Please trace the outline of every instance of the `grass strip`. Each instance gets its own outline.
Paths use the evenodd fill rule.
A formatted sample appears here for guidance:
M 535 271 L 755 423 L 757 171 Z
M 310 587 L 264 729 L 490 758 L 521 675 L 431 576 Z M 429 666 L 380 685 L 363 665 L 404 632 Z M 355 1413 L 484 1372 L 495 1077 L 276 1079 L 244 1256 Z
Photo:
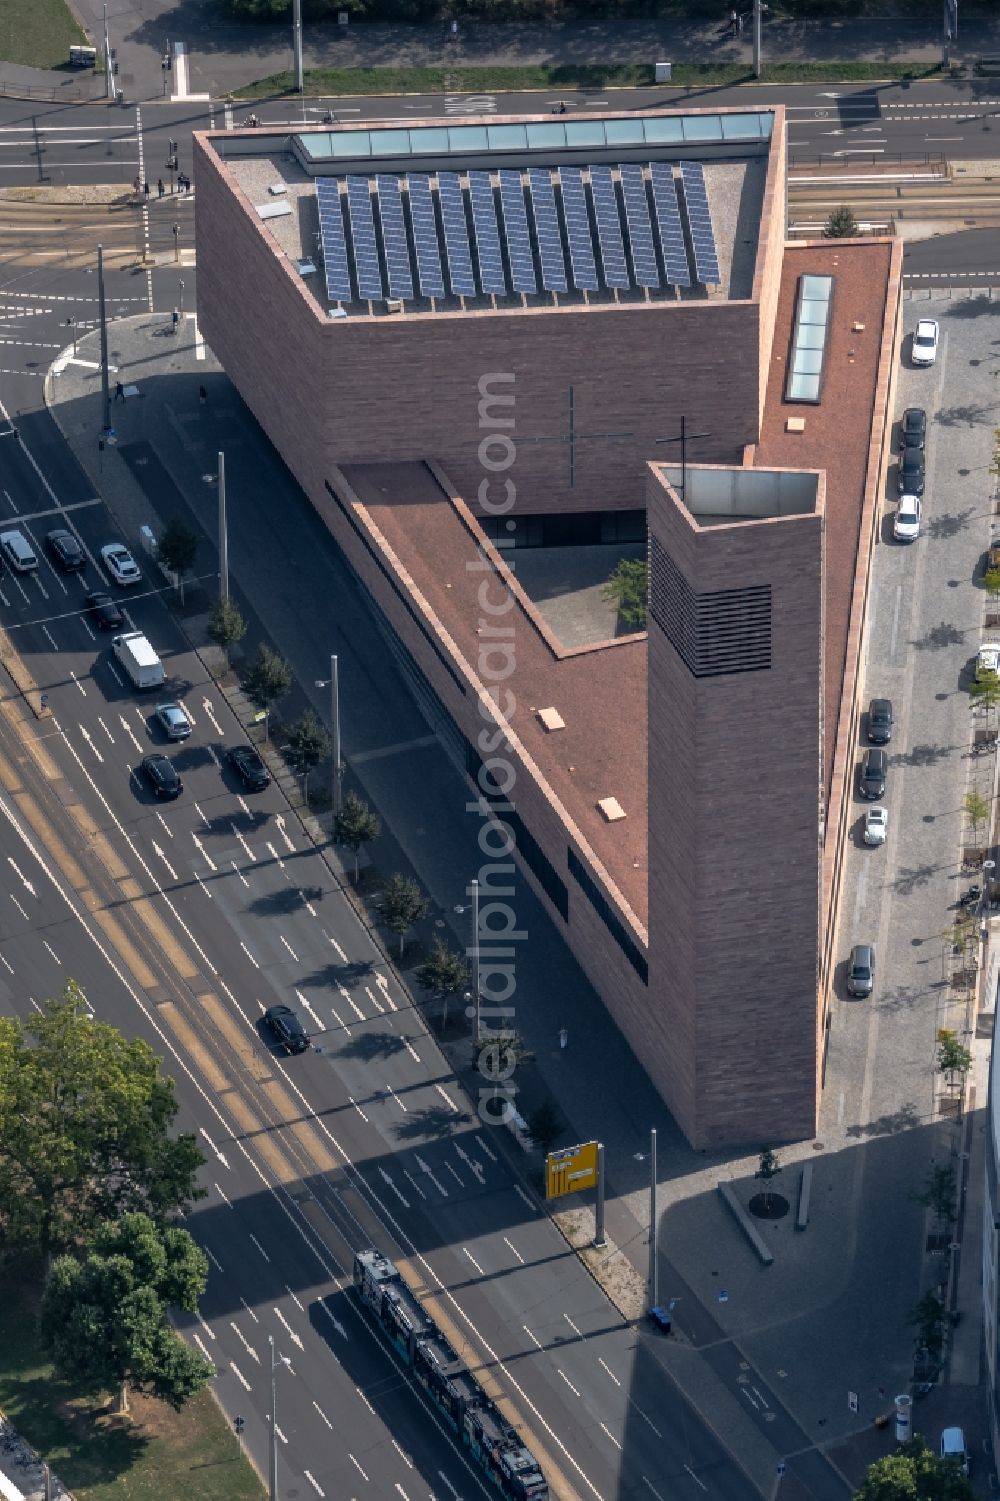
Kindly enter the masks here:
M 16 64 L 44 69 L 68 69 L 69 46 L 87 43 L 87 39 L 81 27 L 72 16 L 64 0 L 3 0 L 0 4 L 0 59 Z

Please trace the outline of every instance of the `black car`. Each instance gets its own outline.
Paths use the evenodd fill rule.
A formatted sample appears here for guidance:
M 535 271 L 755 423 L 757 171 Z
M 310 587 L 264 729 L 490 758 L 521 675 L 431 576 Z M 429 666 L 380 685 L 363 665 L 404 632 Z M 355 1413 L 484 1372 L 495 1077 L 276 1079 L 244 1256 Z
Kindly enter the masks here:
M 178 797 L 183 790 L 182 779 L 167 756 L 161 753 L 156 753 L 145 756 L 141 763 L 141 772 L 158 798 L 171 799 Z
M 925 478 L 925 457 L 922 449 L 906 447 L 900 452 L 897 473 L 897 481 L 899 494 L 922 496 L 924 492 Z
M 886 698 L 873 698 L 870 702 L 868 713 L 868 739 L 874 745 L 885 745 L 891 740 L 894 722 L 892 701 Z
M 84 552 L 77 538 L 66 529 L 56 529 L 45 535 L 45 545 L 56 563 L 63 572 L 70 573 L 83 570 L 86 563 Z
M 252 746 L 243 744 L 229 749 L 226 756 L 227 761 L 248 791 L 262 791 L 271 783 L 271 776 L 260 755 Z
M 846 985 L 848 994 L 854 997 L 865 997 L 871 994 L 874 986 L 875 954 L 874 946 L 870 944 L 859 944 L 852 948 L 848 964 Z
M 923 449 L 925 445 L 927 424 L 926 413 L 921 407 L 911 407 L 904 410 L 901 427 L 900 448 L 908 448 Z
M 125 624 L 124 614 L 118 605 L 108 593 L 103 591 L 94 591 L 86 594 L 85 601 L 90 614 L 100 629 L 118 629 Z
M 887 753 L 880 749 L 870 749 L 865 752 L 862 762 L 859 789 L 862 796 L 870 800 L 876 800 L 882 797 L 885 791 L 887 774 Z
M 299 1054 L 307 1051 L 310 1045 L 308 1036 L 301 1021 L 295 1012 L 285 1005 L 280 1004 L 271 1007 L 265 1013 L 265 1020 L 272 1031 L 290 1054 Z

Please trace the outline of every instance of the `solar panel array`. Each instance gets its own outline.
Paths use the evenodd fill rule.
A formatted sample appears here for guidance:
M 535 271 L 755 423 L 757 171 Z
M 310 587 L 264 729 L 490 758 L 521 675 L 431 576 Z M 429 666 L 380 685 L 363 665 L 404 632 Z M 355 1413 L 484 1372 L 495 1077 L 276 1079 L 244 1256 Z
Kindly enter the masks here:
M 703 167 L 700 162 L 681 162 L 680 164 L 695 262 L 696 278 L 700 283 L 714 285 L 721 281 L 716 244 L 709 207 Z
M 675 286 L 686 287 L 692 285 L 685 242 L 679 212 L 675 180 L 669 165 L 661 162 L 653 162 L 650 168 L 655 210 L 667 282 Z
M 321 239 L 323 250 L 324 266 L 328 297 L 332 301 L 352 301 L 353 295 L 348 260 L 339 182 L 330 178 L 318 178 L 317 183 L 317 194 Z
M 620 216 L 615 187 L 610 167 L 605 166 L 590 167 L 591 186 L 595 209 L 605 280 L 608 287 L 628 290 L 633 285 L 626 263 Z
M 661 285 L 654 243 L 644 176 L 642 167 L 635 163 L 620 166 L 620 172 L 636 285 L 648 288 L 657 288 Z
M 413 299 L 414 291 L 407 236 L 403 213 L 399 179 L 394 176 L 379 174 L 376 178 L 382 233 L 386 260 L 390 296 L 395 299 Z
M 578 169 L 559 174 L 562 191 L 563 207 L 569 245 L 573 280 L 577 288 L 598 291 L 600 286 L 594 258 L 589 216 L 582 177 Z
M 469 185 L 475 231 L 481 283 L 484 293 L 494 293 L 502 296 L 507 294 L 508 289 L 503 264 L 491 177 L 488 172 L 469 171 Z
M 425 176 L 416 175 L 408 178 L 410 211 L 421 296 L 443 298 L 445 294 L 444 280 L 434 208 L 429 179 Z
M 441 206 L 450 284 L 454 295 L 475 296 L 477 291 L 472 264 L 468 231 L 461 185 L 457 174 L 441 172 L 438 176 L 439 201 Z
M 528 176 L 542 271 L 542 285 L 548 291 L 565 293 L 568 289 L 563 246 L 550 170 L 529 167 Z
M 381 299 L 385 296 L 375 235 L 371 194 L 368 179 L 349 175 L 347 179 L 348 200 L 359 296 L 363 299 L 376 300 Z
M 537 281 L 526 212 L 521 172 L 512 170 L 501 170 L 499 174 L 501 204 L 511 270 L 511 282 L 514 292 L 537 293 Z

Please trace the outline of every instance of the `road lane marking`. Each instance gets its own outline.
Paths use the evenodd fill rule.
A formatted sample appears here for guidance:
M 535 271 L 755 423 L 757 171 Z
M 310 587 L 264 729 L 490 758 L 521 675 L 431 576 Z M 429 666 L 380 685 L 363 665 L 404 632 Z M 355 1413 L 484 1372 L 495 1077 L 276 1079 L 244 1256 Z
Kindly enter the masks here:
M 231 860 L 230 863 L 233 870 L 244 885 L 245 887 L 249 889 L 249 882 L 237 865 L 235 860 Z M 245 948 L 245 944 L 241 946 Z
M 606 1435 L 620 1452 L 622 1447 L 620 1443 L 611 1432 L 605 1423 L 602 1421 L 599 1425 Z
M 369 1123 L 369 1119 L 352 1095 L 348 1095 L 349 1102 L 353 1105 L 355 1109 L 361 1118 L 366 1124 Z
M 260 969 L 260 965 L 247 946 L 244 941 L 240 941 L 240 946 L 255 968 Z
M 69 676 L 75 684 L 83 696 L 87 696 L 86 690 L 76 676 L 75 672 L 71 669 L 69 669 Z
M 286 937 L 282 934 L 279 934 L 280 940 L 294 961 L 297 963 L 299 962 L 298 956 L 292 948 Z
M 11 899 L 27 923 L 30 920 L 26 911 L 16 897 L 12 896 Z
M 397 1451 L 408 1467 L 408 1468 L 413 1469 L 413 1463 L 410 1458 L 400 1446 L 396 1440 L 392 1437 L 391 1441 L 393 1446 Z
M 264 1250 L 262 1246 L 255 1236 L 252 1233 L 248 1232 L 250 1239 L 256 1247 L 266 1262 L 270 1263 L 270 1258 Z
M 506 1236 L 503 1237 L 505 1243 L 521 1265 L 525 1264 L 524 1259 L 516 1248 Z
M 57 955 L 51 945 L 47 940 L 43 940 L 43 945 L 47 950 L 56 963 L 62 967 L 62 962 Z
M 463 1246 L 463 1253 L 471 1263 L 479 1275 L 481 1276 L 485 1275 L 483 1269 L 472 1255 L 468 1248 Z
M 557 1373 L 573 1393 L 575 1397 L 580 1398 L 580 1393 L 575 1387 L 560 1367 L 556 1367 Z
M 582 1339 L 584 1338 L 583 1334 L 569 1316 L 564 1313 L 563 1316 L 566 1321 L 577 1336 Z
M 603 1368 L 610 1378 L 614 1381 L 617 1386 L 621 1387 L 621 1381 L 614 1373 L 602 1358 L 598 1357 L 598 1364 Z
M 348 1451 L 348 1456 L 366 1482 L 369 1482 L 369 1477 L 353 1454 Z M 364 1397 L 364 1399 L 374 1415 L 374 1410 Z
M 156 815 L 164 830 L 170 838 L 174 838 L 173 833 L 162 814 L 159 810 L 156 810 Z
M 234 1361 L 229 1361 L 230 1368 L 241 1384 L 247 1392 L 253 1391 L 251 1385 L 243 1375 L 239 1368 Z
M 243 1334 L 238 1325 L 235 1321 L 230 1321 L 230 1327 L 244 1347 L 245 1350 L 258 1365 L 260 1364 L 260 1358 L 256 1351 Z

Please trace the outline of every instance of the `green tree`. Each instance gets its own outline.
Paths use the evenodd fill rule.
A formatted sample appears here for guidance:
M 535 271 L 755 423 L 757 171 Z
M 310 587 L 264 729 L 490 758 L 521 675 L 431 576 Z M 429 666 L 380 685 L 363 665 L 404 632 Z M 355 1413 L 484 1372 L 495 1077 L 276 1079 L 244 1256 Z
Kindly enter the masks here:
M 67 1255 L 56 1258 L 47 1279 L 41 1306 L 40 1332 L 59 1376 L 95 1393 L 116 1390 L 116 1411 L 127 1413 L 129 1390 L 139 1390 L 165 1400 L 178 1410 L 216 1374 L 213 1364 L 181 1340 L 168 1322 L 169 1308 L 195 1312 L 207 1281 L 208 1261 L 187 1230 L 157 1226 L 148 1216 L 136 1213 L 97 1226 L 83 1260 Z
M 489 1029 L 484 1031 L 478 1041 L 473 1043 L 473 1068 L 486 1077 L 495 1079 L 499 1073 L 507 1076 L 526 1059 L 527 1051 L 523 1038 L 516 1030 L 495 1030 Z
M 992 672 L 985 672 L 970 685 L 969 693 L 974 707 L 980 707 L 988 714 L 994 710 L 1000 702 L 1000 675 Z
M 239 609 L 232 600 L 220 596 L 216 601 L 211 612 L 208 629 L 210 638 L 223 650 L 228 668 L 231 648 L 240 642 L 246 634 L 247 625 Z
M 935 1359 L 939 1357 L 943 1348 L 945 1321 L 945 1305 L 933 1292 L 927 1292 L 919 1301 L 908 1316 L 907 1323 L 917 1330 L 917 1349 L 925 1348 Z
M 915 1435 L 891 1453 L 870 1464 L 860 1489 L 856 1491 L 854 1501 L 974 1501 L 974 1493 L 968 1481 L 953 1462 L 940 1460 L 928 1447 L 920 1435 Z
M 244 681 L 244 688 L 248 696 L 265 714 L 265 738 L 268 734 L 271 706 L 289 693 L 294 676 L 289 664 L 265 643 L 261 643 L 250 665 Z
M 205 1192 L 195 1187 L 195 1175 L 204 1160 L 192 1135 L 169 1135 L 178 1109 L 173 1080 L 161 1074 L 162 1062 L 144 1040 L 126 1040 L 116 1028 L 92 1018 L 79 986 L 70 981 L 60 998 L 43 1003 L 41 1015 L 0 1021 L 0 1236 L 10 1248 L 39 1250 L 46 1257 L 74 1244 L 100 1221 L 140 1209 L 159 1221 L 186 1210 Z
M 922 1190 L 912 1195 L 914 1200 L 933 1211 L 937 1225 L 946 1228 L 952 1224 L 956 1217 L 955 1207 L 956 1181 L 954 1167 L 950 1166 L 932 1166 L 927 1176 Z
M 289 747 L 303 777 L 303 795 L 308 799 L 308 775 L 331 751 L 331 741 L 326 729 L 311 708 L 307 708 L 301 716 L 289 729 Z
M 402 959 L 406 936 L 426 913 L 428 905 L 416 881 L 395 872 L 387 881 L 382 897 L 382 914 L 386 924 L 400 938 L 400 956 Z
M 987 591 L 994 600 L 1000 593 L 1000 567 L 995 567 L 986 569 L 983 575 L 983 584 Z
M 615 605 L 622 625 L 628 631 L 638 631 L 644 629 L 646 622 L 647 596 L 648 585 L 646 561 L 641 559 L 623 559 L 618 563 L 601 592 L 606 602 Z
M 547 1156 L 564 1130 L 566 1123 L 557 1106 L 550 1100 L 546 1100 L 530 1112 L 526 1120 L 527 1132 L 534 1147 Z
M 168 522 L 157 548 L 159 559 L 167 569 L 176 574 L 182 603 L 184 598 L 184 575 L 193 566 L 199 543 L 199 536 L 181 519 L 175 517 Z
M 767 1148 L 760 1153 L 759 1166 L 754 1175 L 756 1179 L 761 1180 L 764 1185 L 765 1208 L 770 1208 L 771 1188 L 771 1181 L 782 1171 L 778 1158 L 771 1148 Z
M 972 1055 L 970 1050 L 960 1042 L 955 1031 L 948 1029 L 941 1029 L 938 1033 L 938 1058 L 937 1065 L 938 1071 L 950 1076 L 949 1082 L 954 1082 L 955 1073 L 964 1075 L 972 1065 Z
M 355 856 L 355 884 L 359 877 L 359 854 L 361 847 L 377 838 L 381 831 L 381 823 L 365 801 L 352 791 L 348 791 L 344 799 L 343 807 L 334 819 L 334 842 L 347 846 Z
M 858 237 L 861 233 L 860 227 L 850 207 L 843 203 L 832 211 L 823 230 L 823 238 L 837 239 Z
M 470 980 L 469 965 L 464 955 L 448 946 L 439 936 L 435 934 L 428 959 L 417 969 L 416 978 L 420 987 L 443 999 L 442 1031 L 446 1029 L 449 997 L 465 990 Z
M 974 844 L 978 847 L 979 830 L 989 819 L 991 808 L 991 801 L 975 790 L 967 792 L 963 800 L 963 809 L 972 828 Z

